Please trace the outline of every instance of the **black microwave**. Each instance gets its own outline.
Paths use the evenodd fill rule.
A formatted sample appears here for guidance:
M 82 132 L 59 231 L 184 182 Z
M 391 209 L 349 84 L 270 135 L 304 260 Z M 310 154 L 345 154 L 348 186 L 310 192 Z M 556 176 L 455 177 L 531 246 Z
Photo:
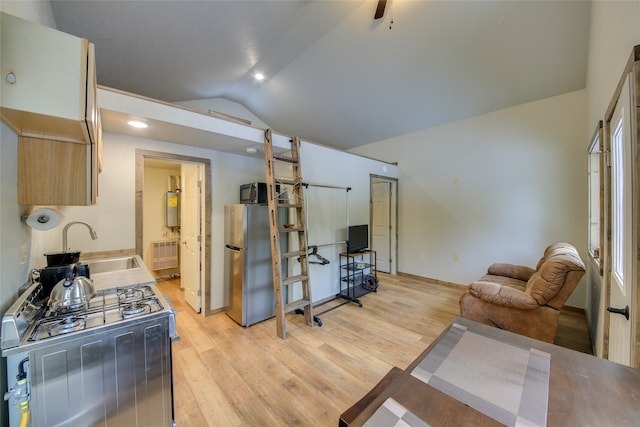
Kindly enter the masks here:
M 240 186 L 240 203 L 245 204 L 265 204 L 268 202 L 267 197 L 267 184 L 262 182 L 256 182 L 252 183 L 244 184 Z

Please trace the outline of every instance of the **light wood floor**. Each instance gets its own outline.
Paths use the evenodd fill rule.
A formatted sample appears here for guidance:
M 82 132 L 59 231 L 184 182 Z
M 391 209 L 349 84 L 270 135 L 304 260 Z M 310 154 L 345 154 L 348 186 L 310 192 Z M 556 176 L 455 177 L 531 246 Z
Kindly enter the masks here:
M 321 314 L 322 327 L 307 327 L 302 316 L 287 315 L 287 340 L 277 338 L 274 318 L 246 328 L 241 327 L 223 313 L 204 317 L 194 312 L 183 300 L 178 280 L 159 282 L 159 288 L 171 301 L 177 312 L 177 328 L 181 339 L 173 345 L 175 416 L 178 427 L 197 426 L 336 426 L 341 413 L 362 397 L 394 366 L 405 369 L 459 313 L 458 300 L 465 288 L 432 283 L 412 277 L 380 275 L 380 291 L 362 297 L 363 308 L 351 303 Z M 557 344 L 590 353 L 590 345 L 584 313 L 570 310 L 561 315 Z M 316 308 L 316 313 L 323 312 L 343 301 L 337 300 Z

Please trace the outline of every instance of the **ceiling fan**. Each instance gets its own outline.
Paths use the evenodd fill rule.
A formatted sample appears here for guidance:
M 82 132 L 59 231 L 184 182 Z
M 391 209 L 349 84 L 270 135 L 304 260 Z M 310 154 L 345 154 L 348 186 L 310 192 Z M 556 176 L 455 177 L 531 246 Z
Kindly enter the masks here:
M 379 19 L 383 17 L 387 1 L 388 0 L 379 0 L 378 3 L 377 7 L 375 12 L 374 19 Z

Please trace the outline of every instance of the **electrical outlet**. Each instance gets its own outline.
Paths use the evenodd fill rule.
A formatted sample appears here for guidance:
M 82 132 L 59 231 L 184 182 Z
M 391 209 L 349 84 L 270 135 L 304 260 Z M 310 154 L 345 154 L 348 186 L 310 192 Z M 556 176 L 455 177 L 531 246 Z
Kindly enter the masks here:
M 460 183 L 460 178 L 457 176 L 456 175 L 453 179 L 453 184 L 456 185 Z
M 459 262 L 460 258 L 459 260 L 459 255 L 458 253 L 454 253 L 453 256 L 453 261 L 455 262 Z
M 26 244 L 22 244 L 21 246 L 20 244 L 19 250 L 20 264 L 25 264 L 27 261 L 27 248 Z

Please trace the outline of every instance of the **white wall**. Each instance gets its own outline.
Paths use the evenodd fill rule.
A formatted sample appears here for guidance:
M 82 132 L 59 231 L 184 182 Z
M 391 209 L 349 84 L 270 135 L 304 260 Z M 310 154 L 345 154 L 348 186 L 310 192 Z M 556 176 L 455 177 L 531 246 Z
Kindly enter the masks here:
M 37 23 L 52 28 L 57 28 L 51 7 L 49 1 L 35 0 L 3 0 L 0 4 L 0 10 L 7 13 L 17 16 L 29 21 Z
M 28 252 L 30 234 L 30 228 L 21 222 L 20 218 L 25 209 L 17 203 L 17 135 L 1 121 L 0 123 L 0 201 L 0 255 L 0 312 L 4 313 L 17 295 L 17 289 L 27 280 L 28 262 L 22 263 L 20 259 L 20 247 L 26 248 Z
M 592 4 L 587 82 L 587 132 L 593 133 L 598 120 L 605 120 L 604 115 L 620 79 L 624 68 L 634 46 L 640 44 L 640 1 L 594 1 Z M 591 331 L 597 355 L 603 355 L 603 345 L 604 298 L 602 295 L 596 331 Z M 587 311 L 587 316 L 591 318 L 596 315 Z M 592 280 L 599 280 L 596 275 Z
M 546 246 L 554 242 L 565 241 L 573 243 L 586 260 L 587 201 L 586 160 L 586 95 L 585 90 L 526 104 L 357 148 L 354 152 L 398 162 L 400 171 L 399 188 L 399 271 L 456 283 L 467 284 L 483 275 L 492 262 L 508 262 L 535 266 Z M 567 302 L 570 306 L 585 307 L 585 292 L 582 284 Z
M 587 108 L 588 116 L 587 131 L 591 134 L 594 130 L 598 120 L 602 120 L 634 46 L 640 44 L 640 1 L 593 1 L 592 5 L 587 80 Z
M 399 173 L 397 166 L 312 144 L 303 142 L 301 148 L 302 169 L 304 181 L 310 184 L 314 184 L 339 187 L 350 187 L 351 191 L 310 186 L 306 193 L 307 202 L 308 245 L 319 245 L 337 242 L 346 240 L 346 225 L 369 224 L 370 174 L 382 175 L 396 179 Z M 340 282 L 339 253 L 346 250 L 345 244 L 319 248 L 318 253 L 329 260 L 330 264 L 324 265 L 310 264 L 312 299 L 317 302 L 337 294 L 340 290 Z M 348 218 L 346 213 L 348 208 Z

